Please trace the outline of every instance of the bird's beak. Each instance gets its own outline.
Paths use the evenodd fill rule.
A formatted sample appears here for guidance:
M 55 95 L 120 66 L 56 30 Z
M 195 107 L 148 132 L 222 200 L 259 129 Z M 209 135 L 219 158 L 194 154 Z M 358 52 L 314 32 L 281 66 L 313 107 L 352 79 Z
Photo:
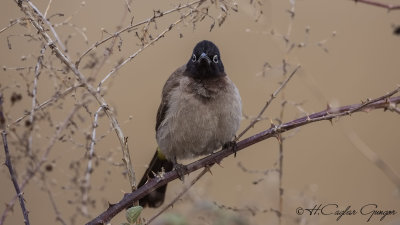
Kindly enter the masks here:
M 199 64 L 200 63 L 205 60 L 206 60 L 209 65 L 211 63 L 211 59 L 207 56 L 207 54 L 203 52 L 200 56 L 198 60 Z

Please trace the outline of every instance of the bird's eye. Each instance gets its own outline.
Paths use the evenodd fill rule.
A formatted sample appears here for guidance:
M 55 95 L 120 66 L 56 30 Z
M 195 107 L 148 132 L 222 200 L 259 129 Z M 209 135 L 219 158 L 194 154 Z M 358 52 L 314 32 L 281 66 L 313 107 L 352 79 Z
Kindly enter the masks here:
M 216 55 L 213 56 L 213 61 L 214 63 L 218 63 L 218 56 Z
M 193 54 L 192 58 L 192 62 L 196 62 L 197 58 L 195 54 Z

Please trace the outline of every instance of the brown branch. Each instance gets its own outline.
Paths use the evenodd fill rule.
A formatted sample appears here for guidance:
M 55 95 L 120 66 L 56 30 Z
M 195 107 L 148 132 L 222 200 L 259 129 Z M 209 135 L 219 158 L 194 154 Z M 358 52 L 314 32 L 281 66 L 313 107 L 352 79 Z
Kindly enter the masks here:
M 195 4 L 200 3 L 201 3 L 205 0 L 198 0 L 194 1 L 184 5 L 180 5 L 175 8 L 169 10 L 158 14 L 153 15 L 152 17 L 142 21 L 135 24 L 132 24 L 116 32 L 112 35 L 104 39 L 93 44 L 79 57 L 75 64 L 75 65 L 78 69 L 78 67 L 83 57 L 87 55 L 90 52 L 95 49 L 99 46 L 113 38 L 117 38 L 119 35 L 123 33 L 131 30 L 134 28 L 139 26 L 150 22 L 157 18 L 180 10 L 186 8 L 190 7 Z
M 35 165 L 34 168 L 27 171 L 27 175 L 23 180 L 20 187 L 22 191 L 29 182 L 36 174 L 47 160 L 48 156 L 50 153 L 57 140 L 59 140 L 60 136 L 65 128 L 66 128 L 72 118 L 78 110 L 83 105 L 81 104 L 79 105 L 75 105 L 74 107 L 61 125 L 56 129 L 55 133 L 52 137 L 41 158 Z M 4 210 L 0 219 L 0 225 L 4 224 L 4 222 L 6 218 L 8 212 L 11 211 L 14 204 L 18 196 L 19 195 L 17 195 L 7 204 L 5 209 Z
M 21 23 L 25 21 L 27 19 L 23 18 L 16 18 L 18 19 L 11 20 L 9 24 L 10 25 L 8 25 L 0 30 L 0 34 L 1 33 L 5 31 L 15 25 L 19 23 Z
M 195 10 L 200 4 L 195 7 L 195 8 L 191 10 L 187 13 L 186 14 L 181 16 L 178 20 L 171 24 L 155 38 L 131 55 L 121 63 L 112 69 L 101 81 L 98 85 L 97 90 L 99 92 L 101 87 L 108 78 L 117 71 L 134 58 L 145 49 L 150 46 L 163 37 L 165 37 L 165 34 L 170 31 L 171 31 L 173 27 L 182 22 L 184 19 L 192 14 L 193 10 Z
M 26 208 L 23 196 L 23 194 L 21 191 L 17 181 L 16 175 L 12 166 L 11 160 L 10 158 L 7 140 L 7 133 L 4 129 L 2 132 L 2 136 L 4 148 L 6 159 L 5 164 L 7 167 L 9 171 L 11 178 L 12 181 L 17 194 L 22 211 L 24 217 L 24 221 L 25 225 L 29 225 L 30 223 L 29 224 L 28 212 Z
M 243 140 L 237 143 L 235 152 L 240 151 L 252 145 L 272 137 L 275 137 L 287 131 L 315 122 L 325 120 L 331 121 L 333 119 L 350 115 L 353 113 L 362 111 L 367 112 L 370 110 L 379 109 L 387 109 L 390 104 L 400 104 L 400 96 L 389 98 L 400 91 L 400 86 L 397 89 L 381 97 L 358 104 L 349 105 L 337 108 L 329 108 L 320 112 L 305 116 L 289 122 L 276 126 L 274 125 L 268 129 Z M 108 209 L 88 223 L 86 225 L 104 224 L 112 219 L 116 215 L 134 202 L 142 198 L 157 188 L 166 184 L 180 177 L 175 170 L 165 174 L 161 177 L 157 177 L 148 181 L 147 183 L 132 193 L 126 194 L 123 197 L 118 203 L 111 205 Z M 220 162 L 225 158 L 235 153 L 229 148 L 220 151 L 196 161 L 186 166 L 186 171 L 188 174 L 201 168 L 208 167 Z
M 89 195 L 89 191 L 91 187 L 90 184 L 91 175 L 93 171 L 93 167 L 94 147 L 96 143 L 96 129 L 98 126 L 98 119 L 100 111 L 104 109 L 100 106 L 96 112 L 95 112 L 93 124 L 92 126 L 93 128 L 91 136 L 91 140 L 87 155 L 88 159 L 88 162 L 84 178 L 81 189 L 82 189 L 82 206 L 81 210 L 85 216 L 89 215 L 87 204 L 88 206 Z
M 255 119 L 253 119 L 251 123 L 237 136 L 236 140 L 240 139 L 244 134 L 258 122 L 259 122 L 261 118 L 265 111 L 271 103 L 276 97 L 279 93 L 287 84 L 290 80 L 296 73 L 301 66 L 299 64 L 287 78 L 275 91 L 270 97 Z
M 9 171 L 11 178 L 13 184 L 18 197 L 19 201 L 22 211 L 24 217 L 24 221 L 25 225 L 29 225 L 30 224 L 28 216 L 28 210 L 27 210 L 25 205 L 25 201 L 23 197 L 23 194 L 18 183 L 16 175 L 14 170 L 12 164 L 9 152 L 7 138 L 7 134 L 6 130 L 3 129 L 7 126 L 5 126 L 5 122 L 3 110 L 3 97 L 1 93 L 0 94 L 0 126 L 2 130 L 1 133 L 2 135 L 3 145 L 5 153 L 6 161 L 5 159 L 5 164 L 7 167 Z
M 30 121 L 31 126 L 30 127 L 30 133 L 28 139 L 28 154 L 33 155 L 32 153 L 33 149 L 32 150 L 33 143 L 32 145 L 33 139 L 34 128 L 35 118 L 35 109 L 37 105 L 37 93 L 38 81 L 40 73 L 41 73 L 42 63 L 46 47 L 44 44 L 41 50 L 40 49 L 40 54 L 38 57 L 34 72 L 34 77 L 32 95 L 32 104 L 29 121 Z
M 85 85 L 83 84 L 78 84 L 74 86 L 68 88 L 62 92 L 57 91 L 52 97 L 45 101 L 34 109 L 35 112 L 39 110 L 42 110 L 49 106 L 50 106 L 55 102 L 61 98 L 62 98 L 69 94 L 77 88 L 79 87 L 83 87 Z M 31 115 L 32 112 L 30 111 L 31 112 L 27 112 L 22 116 L 21 116 L 13 122 L 12 123 L 7 125 L 9 129 L 12 126 L 14 126 L 20 122 L 25 118 L 30 115 Z
M 23 13 L 29 18 L 32 25 L 36 28 L 38 32 L 42 37 L 47 45 L 51 48 L 56 57 L 60 59 L 62 63 L 66 65 L 75 75 L 80 82 L 83 83 L 88 92 L 95 98 L 99 105 L 103 107 L 105 113 L 110 120 L 114 130 L 116 133 L 120 143 L 123 154 L 123 161 L 128 172 L 129 181 L 131 186 L 132 191 L 136 189 L 136 185 L 135 174 L 131 160 L 128 145 L 127 139 L 124 135 L 112 110 L 108 106 L 104 98 L 96 90 L 93 86 L 88 83 L 86 78 L 61 50 L 60 50 L 56 44 L 51 38 L 44 27 L 39 23 L 40 19 L 35 18 L 31 11 L 36 12 L 36 14 L 41 15 L 38 11 L 38 9 L 33 7 L 33 4 L 29 3 L 30 4 L 24 6 L 20 0 L 14 0 L 17 4 Z M 46 20 L 49 25 L 51 28 L 51 24 Z M 28 7 L 31 6 L 32 8 Z
M 393 10 L 398 10 L 400 9 L 400 5 L 394 5 L 386 4 L 382 3 L 369 0 L 352 0 L 357 3 L 358 3 L 358 2 L 366 4 L 371 5 L 378 7 L 384 8 L 390 11 Z

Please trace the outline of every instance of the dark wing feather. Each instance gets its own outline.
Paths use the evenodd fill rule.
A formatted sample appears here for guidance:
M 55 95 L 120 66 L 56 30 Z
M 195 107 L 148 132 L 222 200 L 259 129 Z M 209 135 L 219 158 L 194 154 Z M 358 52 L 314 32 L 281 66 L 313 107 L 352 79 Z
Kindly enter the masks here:
M 141 186 L 145 185 L 148 179 L 150 178 L 154 178 L 156 176 L 153 174 L 157 174 L 164 170 L 164 172 L 167 172 L 172 171 L 173 167 L 173 163 L 160 156 L 158 149 L 150 162 L 149 166 L 143 176 L 139 183 L 138 187 L 140 188 Z M 158 188 L 150 193 L 139 200 L 139 204 L 143 207 L 149 206 L 150 207 L 155 208 L 159 206 L 164 202 L 167 185 L 165 185 Z
M 184 65 L 173 72 L 166 82 L 163 88 L 162 95 L 162 99 L 158 109 L 156 120 L 156 125 L 155 130 L 157 131 L 160 125 L 163 121 L 165 119 L 165 115 L 169 107 L 169 104 L 168 99 L 169 101 L 171 91 L 179 86 L 181 77 L 182 77 L 186 69 L 186 65 Z

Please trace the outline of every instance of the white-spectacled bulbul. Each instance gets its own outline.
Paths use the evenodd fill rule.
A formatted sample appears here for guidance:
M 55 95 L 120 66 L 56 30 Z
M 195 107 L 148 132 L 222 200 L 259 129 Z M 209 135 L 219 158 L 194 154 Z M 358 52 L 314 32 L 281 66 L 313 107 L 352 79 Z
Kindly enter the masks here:
M 241 99 L 238 89 L 225 73 L 219 50 L 214 43 L 205 40 L 198 43 L 195 47 L 192 55 L 187 63 L 173 72 L 163 87 L 161 104 L 158 109 L 156 123 L 156 137 L 158 148 L 144 175 L 139 183 L 139 187 L 145 184 L 149 178 L 162 171 L 168 172 L 177 166 L 177 159 L 188 159 L 203 155 L 210 154 L 233 140 L 238 129 L 242 115 L 241 108 Z M 158 207 L 163 203 L 165 197 L 166 185 L 157 189 L 139 201 L 141 206 Z

